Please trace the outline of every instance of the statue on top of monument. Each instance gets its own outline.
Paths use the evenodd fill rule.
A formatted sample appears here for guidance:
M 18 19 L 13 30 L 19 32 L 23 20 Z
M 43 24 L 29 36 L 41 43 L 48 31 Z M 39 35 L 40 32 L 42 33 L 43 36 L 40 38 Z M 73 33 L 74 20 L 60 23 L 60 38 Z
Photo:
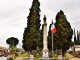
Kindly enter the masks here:
M 44 24 L 46 24 L 46 15 L 44 15 L 43 21 L 44 19 Z

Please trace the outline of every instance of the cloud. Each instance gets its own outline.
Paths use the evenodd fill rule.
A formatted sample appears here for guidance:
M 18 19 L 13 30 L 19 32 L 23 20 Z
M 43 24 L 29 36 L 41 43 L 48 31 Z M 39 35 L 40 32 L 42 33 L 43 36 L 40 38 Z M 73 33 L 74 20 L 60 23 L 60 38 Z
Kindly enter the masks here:
M 0 0 L 0 9 L 1 7 L 0 12 L 0 41 L 3 41 L 4 41 L 4 45 L 5 44 L 6 44 L 5 40 L 10 37 L 15 37 L 19 39 L 21 44 L 23 36 L 24 30 L 24 28 L 27 27 L 27 18 L 29 14 L 30 10 L 29 12 L 29 8 L 31 8 L 32 2 L 34 0 Z M 53 19 L 54 24 L 56 20 L 55 19 L 57 13 L 61 10 L 63 10 L 65 15 L 66 15 L 67 19 L 70 23 L 72 28 L 74 29 L 75 27 L 75 30 L 80 30 L 79 26 L 80 24 L 79 25 L 80 21 L 79 22 L 80 16 L 79 18 L 80 14 L 80 1 L 78 0 L 45 0 L 47 1 L 43 0 L 39 0 L 41 4 L 40 5 L 41 12 L 39 13 L 41 14 L 40 21 L 41 19 L 41 24 L 43 24 L 43 18 L 45 13 L 47 20 L 47 31 L 48 31 L 50 23 L 51 23 L 51 19 Z M 40 29 L 42 28 L 41 26 Z M 3 42 L 1 42 L 2 44 Z

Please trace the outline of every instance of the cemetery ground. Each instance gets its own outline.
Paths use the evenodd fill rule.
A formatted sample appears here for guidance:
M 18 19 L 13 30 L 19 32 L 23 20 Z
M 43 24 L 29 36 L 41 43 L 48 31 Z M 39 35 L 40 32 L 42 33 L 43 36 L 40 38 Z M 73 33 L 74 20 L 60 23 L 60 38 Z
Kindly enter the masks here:
M 20 55 L 15 57 L 16 58 L 12 60 L 23 60 L 24 57 L 29 57 L 28 52 L 26 52 Z M 41 55 L 35 55 L 34 58 L 36 60 L 40 60 L 37 58 L 42 58 L 42 53 L 39 54 Z M 52 58 L 52 55 L 49 55 L 50 58 Z M 57 59 L 57 57 L 54 58 Z
M 23 60 L 23 57 L 29 57 L 28 53 L 26 51 L 25 53 L 18 56 L 15 56 L 17 57 L 13 60 Z M 70 60 L 80 60 L 80 58 L 76 57 L 75 57 L 72 55 L 68 53 L 65 53 L 64 57 L 68 57 L 69 59 Z M 36 60 L 40 60 L 37 58 L 41 58 L 42 55 L 37 55 L 33 58 Z M 49 55 L 50 58 L 52 58 L 52 55 Z M 55 59 L 58 59 L 58 57 L 55 57 Z
M 26 52 L 22 54 L 18 56 L 17 57 L 16 55 L 14 60 L 23 60 L 23 57 L 29 57 L 28 53 Z

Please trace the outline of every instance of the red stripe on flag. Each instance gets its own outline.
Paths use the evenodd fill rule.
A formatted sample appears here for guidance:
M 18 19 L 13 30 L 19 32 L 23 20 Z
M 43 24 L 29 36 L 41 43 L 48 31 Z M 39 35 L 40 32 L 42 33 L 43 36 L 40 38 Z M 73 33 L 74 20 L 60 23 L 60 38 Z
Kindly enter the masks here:
M 51 30 L 54 34 L 56 32 L 56 28 L 55 28 Z

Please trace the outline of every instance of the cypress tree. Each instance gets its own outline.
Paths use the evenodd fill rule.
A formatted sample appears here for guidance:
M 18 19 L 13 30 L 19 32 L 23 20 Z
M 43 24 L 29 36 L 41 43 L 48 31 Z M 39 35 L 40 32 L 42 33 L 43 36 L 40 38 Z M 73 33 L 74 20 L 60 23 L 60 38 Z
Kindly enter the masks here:
M 40 30 L 40 34 L 39 38 L 38 45 L 41 51 L 43 47 L 43 26 L 42 24 L 42 29 Z
M 28 18 L 27 23 L 27 28 L 25 28 L 23 36 L 23 40 L 22 43 L 23 41 L 23 46 L 24 50 L 29 51 L 33 51 L 31 50 L 36 49 L 37 45 L 38 45 L 39 35 L 39 29 L 41 24 L 40 23 L 41 19 L 40 21 L 40 12 L 39 14 L 40 10 L 40 7 L 39 9 L 40 5 L 40 4 L 38 0 L 33 0 L 32 4 L 29 15 L 27 18 Z
M 79 32 L 79 46 L 80 44 L 80 30 Z
M 76 39 L 75 28 L 74 29 L 74 43 L 76 46 Z
M 49 51 L 52 50 L 52 34 L 51 27 L 51 23 L 49 27 L 48 35 L 47 40 L 48 38 L 48 47 Z M 56 40 L 57 42 L 56 38 L 58 37 L 56 36 L 54 37 L 53 38 L 53 44 L 54 50 L 58 49 L 59 48 L 56 48 L 60 46 L 57 46 Z M 55 35 L 54 33 L 53 35 Z
M 77 30 L 77 45 L 79 45 L 79 34 Z
M 64 54 L 65 53 L 68 48 L 69 50 L 69 47 L 73 45 L 72 39 L 73 31 L 69 22 L 67 21 L 66 16 L 65 14 L 64 16 L 64 13 L 61 9 L 60 12 L 57 13 L 56 17 L 56 21 L 55 26 L 57 30 L 57 32 L 52 36 L 54 36 L 53 40 L 55 40 L 54 44 L 55 42 L 58 49 L 61 49 L 62 53 L 63 56 Z M 55 48 L 55 47 L 54 46 L 54 48 Z
M 52 48 L 52 34 L 51 29 L 51 25 L 50 23 L 48 34 L 48 38 L 47 36 L 48 42 L 48 46 L 49 52 Z

